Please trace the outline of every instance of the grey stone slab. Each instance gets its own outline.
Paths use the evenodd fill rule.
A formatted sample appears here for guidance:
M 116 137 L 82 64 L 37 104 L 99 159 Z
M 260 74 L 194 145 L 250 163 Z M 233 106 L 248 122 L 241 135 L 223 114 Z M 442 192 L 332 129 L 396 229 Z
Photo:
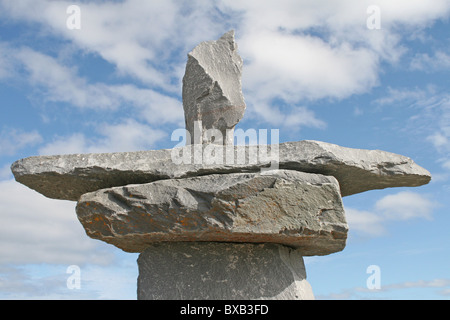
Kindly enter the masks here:
M 83 195 L 78 202 L 76 209 L 78 218 L 84 227 L 88 236 L 107 242 L 128 252 L 142 252 L 151 243 L 161 241 L 194 241 L 217 242 L 262 243 L 277 243 L 299 248 L 303 255 L 327 255 L 344 249 L 348 230 L 338 184 L 335 178 L 314 174 L 284 170 L 264 173 L 241 173 L 166 180 L 140 185 L 131 185 L 101 190 Z
M 206 129 L 217 129 L 221 134 L 223 144 L 233 144 L 233 131 L 236 124 L 243 118 L 246 107 L 242 91 L 241 79 L 243 62 L 237 51 L 237 47 L 234 37 L 234 30 L 228 32 L 216 41 L 202 42 L 189 53 L 183 83 L 182 95 L 185 115 L 186 129 L 191 134 L 191 143 L 212 143 L 211 137 L 206 135 Z M 198 134 L 194 135 L 195 121 L 201 122 Z
M 138 258 L 139 274 L 137 291 L 139 300 L 255 300 L 259 299 L 294 300 L 314 300 L 314 295 L 311 288 L 306 279 L 306 273 L 302 255 L 300 251 L 280 245 L 272 244 L 240 244 L 218 243 L 158 243 L 148 247 Z M 205 316 L 206 310 L 201 310 Z M 222 315 L 226 310 L 221 310 Z
M 16 180 L 50 198 L 77 201 L 82 194 L 105 188 L 134 184 L 147 183 L 158 180 L 190 177 L 218 173 L 257 172 L 271 164 L 271 158 L 262 156 L 266 146 L 215 146 L 223 151 L 224 158 L 219 162 L 196 161 L 193 145 L 179 148 L 148 151 L 98 154 L 84 154 L 30 157 L 16 161 L 11 168 Z M 353 149 L 318 141 L 300 141 L 282 143 L 275 146 L 267 146 L 268 155 L 277 154 L 273 149 L 278 149 L 278 156 L 274 158 L 280 169 L 286 169 L 334 176 L 339 181 L 342 197 L 370 190 L 394 187 L 413 187 L 427 184 L 431 179 L 431 174 L 408 157 L 378 150 Z M 174 161 L 174 154 L 188 154 L 188 160 L 181 163 Z M 226 156 L 227 150 L 231 150 L 232 162 Z M 257 155 L 255 159 L 248 155 Z M 204 146 L 202 150 L 211 146 Z M 238 155 L 245 154 L 243 158 Z

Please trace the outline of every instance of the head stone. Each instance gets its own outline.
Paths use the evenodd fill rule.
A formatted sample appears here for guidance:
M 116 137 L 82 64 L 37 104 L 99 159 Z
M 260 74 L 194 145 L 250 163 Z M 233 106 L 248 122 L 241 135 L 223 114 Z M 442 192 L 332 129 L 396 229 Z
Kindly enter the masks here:
M 244 115 L 246 107 L 242 91 L 241 79 L 243 62 L 237 51 L 237 45 L 234 38 L 234 30 L 231 30 L 215 41 L 202 42 L 189 53 L 183 83 L 183 105 L 185 116 L 186 128 L 190 135 L 192 144 L 206 144 L 211 143 L 228 145 L 233 144 L 234 128 Z M 220 131 L 222 139 L 218 139 L 217 135 Z

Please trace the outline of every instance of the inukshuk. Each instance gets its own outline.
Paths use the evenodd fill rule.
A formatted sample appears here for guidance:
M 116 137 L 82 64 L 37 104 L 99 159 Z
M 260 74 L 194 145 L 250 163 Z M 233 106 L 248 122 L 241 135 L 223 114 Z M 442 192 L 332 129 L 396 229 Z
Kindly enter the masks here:
M 431 178 L 430 174 L 407 157 L 377 150 L 352 149 L 317 141 L 288 142 L 277 145 L 233 146 L 233 128 L 243 117 L 245 106 L 241 85 L 242 61 L 238 54 L 232 30 L 217 40 L 202 43 L 189 54 L 183 85 L 183 102 L 187 131 L 192 138 L 187 146 L 166 150 L 97 154 L 85 154 L 31 157 L 17 161 L 11 167 L 17 181 L 51 198 L 77 201 L 76 213 L 88 236 L 111 244 L 125 251 L 139 253 L 138 299 L 314 299 L 313 293 L 307 281 L 303 256 L 326 255 L 341 251 L 345 247 L 348 229 L 341 197 L 371 190 L 392 187 L 412 187 L 427 184 Z M 278 170 L 267 170 L 275 163 Z M 200 151 L 202 162 L 195 158 Z M 208 155 L 215 155 L 212 162 Z

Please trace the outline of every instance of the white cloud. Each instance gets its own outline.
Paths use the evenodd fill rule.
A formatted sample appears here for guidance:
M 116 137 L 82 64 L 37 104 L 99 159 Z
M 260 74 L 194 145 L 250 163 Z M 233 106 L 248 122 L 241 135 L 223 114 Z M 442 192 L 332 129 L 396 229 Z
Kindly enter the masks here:
M 434 97 L 429 99 L 429 103 L 424 104 L 423 110 L 419 113 L 417 122 L 422 121 L 421 125 L 425 128 L 424 133 L 426 140 L 432 144 L 438 153 L 437 161 L 445 170 L 450 170 L 450 98 L 450 94 L 446 93 L 439 93 L 432 96 Z
M 9 179 L 13 177 L 10 167 L 10 164 L 8 164 L 1 167 L 0 168 L 0 180 L 5 180 Z
M 432 72 L 441 71 L 445 70 L 450 69 L 450 55 L 440 50 L 435 52 L 432 56 L 426 53 L 420 54 L 416 54 L 412 60 L 410 66 L 412 70 L 419 70 L 427 72 Z
M 405 291 L 401 295 L 390 297 L 385 294 L 393 293 L 396 294 L 399 290 L 418 289 L 429 288 L 440 289 L 435 293 L 445 299 L 450 293 L 450 279 L 440 278 L 436 279 L 428 280 L 423 280 L 407 281 L 389 284 L 382 284 L 380 289 L 375 290 L 364 287 L 357 287 L 345 289 L 338 293 L 330 293 L 325 296 L 317 296 L 316 298 L 325 300 L 332 299 L 342 300 L 343 299 L 356 299 L 360 300 L 369 299 L 377 299 L 386 300 L 390 299 L 399 300 L 398 296 L 405 297 Z M 416 293 L 411 293 L 412 300 L 413 299 L 417 298 Z
M 141 107 L 145 106 L 151 108 L 158 121 L 168 122 L 172 119 L 168 115 L 170 112 L 176 116 L 179 116 L 180 112 L 174 112 L 175 106 L 182 106 L 176 99 L 164 95 L 149 89 L 140 89 L 132 85 L 108 85 L 101 83 L 90 84 L 86 79 L 78 76 L 76 68 L 72 68 L 65 66 L 55 58 L 49 56 L 35 51 L 29 48 L 23 48 L 16 51 L 15 58 L 19 60 L 24 66 L 28 72 L 28 81 L 32 84 L 42 89 L 47 100 L 58 102 L 66 102 L 78 107 L 87 108 L 114 109 L 125 103 L 130 103 Z M 164 105 L 155 105 L 159 103 Z
M 382 290 L 400 289 L 413 288 L 440 288 L 449 287 L 450 285 L 450 279 L 444 279 L 439 279 L 427 280 L 409 281 L 388 285 L 382 286 Z
M 110 263 L 113 258 L 111 253 L 96 241 L 88 238 L 76 216 L 74 202 L 52 200 L 41 195 L 12 180 L 0 181 L 0 215 L 2 223 L 0 225 L 0 241 L 2 245 L 0 249 L 1 264 L 11 264 L 22 263 L 26 264 L 35 263 L 78 264 L 91 263 L 104 265 Z
M 35 93 L 42 97 L 44 101 L 63 102 L 81 108 L 95 109 L 116 111 L 121 108 L 135 109 L 134 114 L 136 118 L 144 118 L 148 123 L 155 124 L 173 123 L 182 124 L 184 115 L 182 104 L 179 99 L 147 88 L 143 89 L 130 84 L 118 85 L 112 85 L 101 83 L 91 83 L 85 78 L 78 76 L 77 68 L 65 66 L 62 61 L 27 47 L 16 49 L 6 46 L 11 64 L 15 64 L 17 69 L 24 68 L 26 72 L 26 77 L 19 73 L 15 76 L 23 78 L 34 87 Z
M 160 140 L 166 136 L 166 133 L 160 130 L 156 130 L 149 127 L 134 120 L 129 119 L 124 122 L 114 125 L 101 125 L 98 130 L 105 138 L 100 141 L 100 145 L 98 146 L 91 147 L 91 149 L 103 149 L 103 152 L 120 151 L 135 151 L 144 150 L 154 145 L 156 141 Z
M 76 69 L 68 67 L 62 65 L 54 58 L 26 47 L 15 51 L 15 57 L 24 67 L 28 73 L 28 80 L 32 85 L 42 89 L 47 101 L 65 102 L 80 107 L 84 107 L 89 106 L 102 108 L 113 107 L 117 107 L 117 103 L 101 88 L 97 86 L 88 85 L 86 80 L 76 76 Z
M 403 132 L 409 132 L 413 138 L 421 141 L 424 148 L 431 152 L 430 144 L 437 151 L 436 162 L 441 164 L 444 169 L 449 169 L 448 164 L 450 160 L 450 94 L 438 84 L 429 84 L 422 87 L 406 88 L 396 88 L 388 87 L 387 91 L 384 97 L 374 100 L 373 103 L 375 107 L 382 108 L 387 106 L 404 109 L 412 114 L 409 118 Z M 447 174 L 440 174 L 441 179 Z M 438 176 L 436 172 L 433 176 Z
M 450 170 L 450 159 L 446 160 L 445 160 L 442 165 L 445 169 Z
M 57 137 L 52 141 L 39 148 L 39 155 L 75 154 L 88 153 L 89 148 L 88 144 L 89 144 L 88 140 L 83 134 L 79 133 L 75 133 L 67 137 Z
M 386 220 L 392 220 L 401 221 L 419 218 L 431 219 L 432 215 L 432 211 L 435 204 L 424 196 L 414 192 L 405 191 L 392 195 L 388 195 L 376 202 L 375 210 L 383 215 Z
M 43 140 L 40 134 L 36 131 L 26 132 L 18 129 L 10 128 L 3 128 L 0 132 L 0 156 L 14 155 L 20 150 L 28 146 L 33 146 L 39 144 Z
M 130 85 L 123 85 L 112 88 L 115 93 L 123 100 L 129 103 L 132 103 L 139 115 L 141 117 L 151 124 L 173 123 L 184 126 L 184 113 L 182 104 L 183 103 L 176 98 L 162 94 L 156 91 L 148 89 L 143 89 Z
M 370 212 L 366 211 L 362 211 L 351 208 L 346 208 L 345 211 L 346 217 L 350 228 L 350 232 L 355 231 L 359 233 L 364 234 L 368 236 L 379 236 L 383 235 L 387 232 L 383 223 L 383 218 L 375 213 Z
M 288 128 L 291 130 L 297 130 L 303 127 L 312 127 L 322 129 L 326 127 L 326 123 L 320 119 L 317 118 L 314 112 L 306 107 L 300 106 L 293 110 L 293 108 L 283 108 L 275 103 L 270 104 L 262 100 L 246 106 L 253 112 L 253 116 L 256 116 L 265 121 L 279 128 L 284 127 Z
M 332 97 L 343 98 L 355 93 L 363 92 L 374 85 L 377 79 L 375 70 L 377 66 L 377 59 L 369 50 L 361 48 L 352 48 L 347 43 L 333 46 L 318 38 L 307 36 L 300 36 L 275 32 L 267 32 L 259 34 L 248 36 L 243 40 L 242 50 L 247 56 L 250 62 L 245 68 L 245 82 L 250 92 L 256 91 L 255 95 L 261 98 L 272 99 L 278 96 L 291 103 L 302 99 L 317 99 L 325 97 Z M 262 71 L 265 77 L 260 77 Z
M 258 115 L 267 122 L 276 123 L 279 117 L 274 109 L 262 106 L 270 103 L 275 98 L 280 98 L 292 105 L 292 115 L 297 112 L 297 102 L 310 99 L 333 98 L 343 99 L 352 95 L 366 92 L 378 84 L 378 76 L 381 70 L 380 64 L 382 60 L 392 63 L 398 62 L 406 50 L 401 43 L 404 30 L 410 35 L 410 29 L 423 27 L 436 19 L 446 16 L 450 8 L 448 2 L 441 0 L 436 1 L 434 8 L 429 8 L 421 1 L 399 1 L 394 4 L 390 1 L 304 1 L 285 0 L 261 5 L 261 1 L 222 1 L 225 5 L 239 12 L 241 27 L 239 35 L 240 50 L 246 60 L 243 83 L 249 101 L 253 102 L 253 107 L 250 111 Z M 366 26 L 368 5 L 379 5 L 381 12 L 382 30 L 368 30 Z M 315 126 L 314 121 L 309 123 Z
M 12 67 L 10 63 L 11 58 L 9 55 L 10 50 L 6 44 L 0 42 L 0 80 L 10 77 L 12 72 Z
M 418 28 L 429 25 L 437 19 L 444 17 L 449 13 L 450 5 L 447 0 L 432 0 L 427 3 L 420 0 L 404 0 L 392 1 L 388 0 L 370 1 L 371 0 L 364 2 L 367 3 L 371 2 L 380 6 L 382 18 L 385 22 L 393 27 L 398 27 L 397 24 L 402 24 L 406 26 L 411 26 L 414 28 Z
M 326 128 L 326 123 L 315 116 L 314 112 L 310 110 L 305 107 L 298 107 L 295 111 L 290 114 L 285 114 L 284 119 L 284 125 L 288 127 L 295 127 L 308 126 L 318 128 Z
M 430 90 L 423 90 L 419 88 L 403 88 L 399 89 L 390 87 L 388 87 L 386 95 L 384 97 L 376 99 L 373 103 L 380 106 L 389 105 L 394 105 L 400 103 L 409 103 L 411 104 L 416 103 L 419 101 L 423 101 L 427 96 Z
M 19 1 L 1 1 L 3 12 L 14 19 L 36 22 L 47 32 L 67 39 L 77 48 L 89 53 L 96 54 L 115 66 L 119 75 L 129 75 L 153 88 L 159 88 L 172 94 L 180 95 L 180 84 L 187 53 L 200 41 L 213 39 L 228 30 L 230 25 L 237 26 L 237 35 L 241 53 L 246 62 L 243 82 L 247 100 L 252 107 L 247 111 L 250 117 L 256 116 L 273 125 L 280 121 L 274 109 L 259 107 L 271 103 L 274 98 L 283 99 L 291 108 L 290 114 L 304 114 L 306 99 L 345 98 L 351 95 L 366 92 L 377 85 L 381 59 L 393 63 L 397 62 L 406 50 L 401 44 L 402 37 L 411 29 L 424 27 L 448 14 L 450 6 L 446 0 L 434 0 L 432 6 L 421 1 L 371 1 L 349 0 L 339 2 L 283 0 L 278 2 L 244 1 L 148 1 L 129 0 L 118 3 L 80 3 L 82 29 L 78 30 L 67 30 L 65 23 L 67 16 L 65 9 L 72 1 Z M 121 88 L 122 96 L 117 97 L 117 88 L 88 84 L 79 79 L 65 80 L 65 70 L 52 70 L 51 76 L 37 77 L 41 73 L 39 67 L 32 61 L 27 65 L 36 81 L 42 81 L 54 89 L 52 97 L 78 105 L 113 107 L 126 97 L 132 104 L 137 101 L 122 92 L 130 88 Z M 382 30 L 368 30 L 366 25 L 368 5 L 379 5 L 381 12 Z M 296 125 L 322 126 L 315 117 L 306 117 L 302 120 L 294 121 Z M 49 85 L 57 79 L 62 80 L 59 87 Z M 63 100 L 72 93 L 72 99 Z
M 80 289 L 69 289 L 67 286 L 67 280 L 72 274 L 67 272 L 68 264 L 49 264 L 45 263 L 21 265 L 0 265 L 0 299 L 13 300 L 63 300 L 67 299 L 74 300 L 118 300 L 136 299 L 136 281 L 138 273 L 138 269 L 135 259 L 125 260 L 117 260 L 113 265 L 98 265 L 90 264 L 80 265 Z M 132 258 L 136 258 L 138 254 L 126 254 Z M 122 259 L 126 256 L 122 256 L 118 259 Z
M 436 149 L 446 148 L 446 147 L 450 146 L 450 144 L 449 137 L 440 132 L 435 132 L 435 133 L 427 137 L 427 141 L 428 139 L 433 144 Z
M 194 43 L 212 36 L 222 28 L 218 27 L 219 15 L 215 14 L 214 4 L 210 1 L 201 0 L 180 2 L 171 0 L 161 1 L 147 1 L 131 0 L 120 2 L 82 3 L 78 4 L 81 10 L 81 30 L 69 30 L 66 26 L 66 8 L 74 1 L 57 1 L 34 0 L 17 2 L 2 1 L 3 11 L 8 13 L 10 17 L 36 22 L 42 25 L 47 32 L 61 36 L 71 41 L 84 51 L 97 54 L 104 59 L 116 66 L 117 70 L 120 74 L 132 76 L 148 85 L 155 86 L 171 92 L 177 90 L 179 81 L 174 78 L 176 68 L 166 62 L 173 57 L 174 49 L 184 48 L 183 53 Z M 176 58 L 186 58 L 184 54 Z
M 41 147 L 39 150 L 40 155 L 72 154 L 87 153 L 120 152 L 126 152 L 147 150 L 153 147 L 156 142 L 168 136 L 164 131 L 152 128 L 144 124 L 138 122 L 132 119 L 127 119 L 117 124 L 110 124 L 104 123 L 97 125 L 96 130 L 99 136 L 95 138 L 87 138 L 83 133 L 75 133 L 71 135 L 63 137 L 57 137 L 52 141 Z
M 376 202 L 374 208 L 370 211 L 363 211 L 347 207 L 345 208 L 347 220 L 350 228 L 350 232 L 354 231 L 359 234 L 373 237 L 383 235 L 387 233 L 387 224 L 394 221 L 404 221 L 416 219 L 422 219 L 431 220 L 433 211 L 437 204 L 429 199 L 424 195 L 415 192 L 407 191 L 403 191 L 395 194 L 385 196 Z

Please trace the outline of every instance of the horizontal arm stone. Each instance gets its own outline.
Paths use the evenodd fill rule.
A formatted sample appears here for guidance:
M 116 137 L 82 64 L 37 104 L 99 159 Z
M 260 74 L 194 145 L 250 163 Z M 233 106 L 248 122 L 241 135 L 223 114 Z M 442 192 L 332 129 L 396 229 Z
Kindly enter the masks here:
M 256 173 L 242 173 L 210 175 L 190 178 L 163 180 L 150 183 L 104 189 L 83 195 L 78 202 L 76 209 L 78 218 L 90 237 L 110 243 L 127 252 L 142 252 L 153 242 L 182 242 L 187 241 L 257 243 L 277 243 L 300 249 L 301 255 L 327 255 L 344 249 L 348 230 L 338 184 L 336 178 L 288 170 L 277 170 L 266 174 Z
M 342 197 L 370 190 L 394 187 L 413 187 L 427 184 L 431 179 L 430 173 L 407 157 L 383 151 L 346 148 L 328 143 L 316 141 L 283 142 L 278 147 L 278 152 L 272 152 L 273 146 L 214 146 L 215 150 L 223 150 L 223 158 L 215 163 L 205 164 L 208 157 L 203 157 L 204 162 L 199 164 L 192 146 L 161 150 L 100 154 L 84 154 L 32 157 L 16 161 L 11 168 L 17 181 L 50 198 L 77 201 L 82 194 L 106 188 L 131 184 L 147 183 L 159 180 L 189 177 L 219 173 L 256 172 L 276 161 L 278 168 L 333 176 L 339 181 Z M 191 155 L 182 163 L 176 163 L 173 158 L 176 153 Z M 261 157 L 261 148 L 266 148 L 270 157 Z M 233 161 L 226 159 L 227 150 L 231 150 Z M 205 151 L 208 146 L 203 146 L 201 150 Z M 241 154 L 245 154 L 244 158 L 240 157 Z

